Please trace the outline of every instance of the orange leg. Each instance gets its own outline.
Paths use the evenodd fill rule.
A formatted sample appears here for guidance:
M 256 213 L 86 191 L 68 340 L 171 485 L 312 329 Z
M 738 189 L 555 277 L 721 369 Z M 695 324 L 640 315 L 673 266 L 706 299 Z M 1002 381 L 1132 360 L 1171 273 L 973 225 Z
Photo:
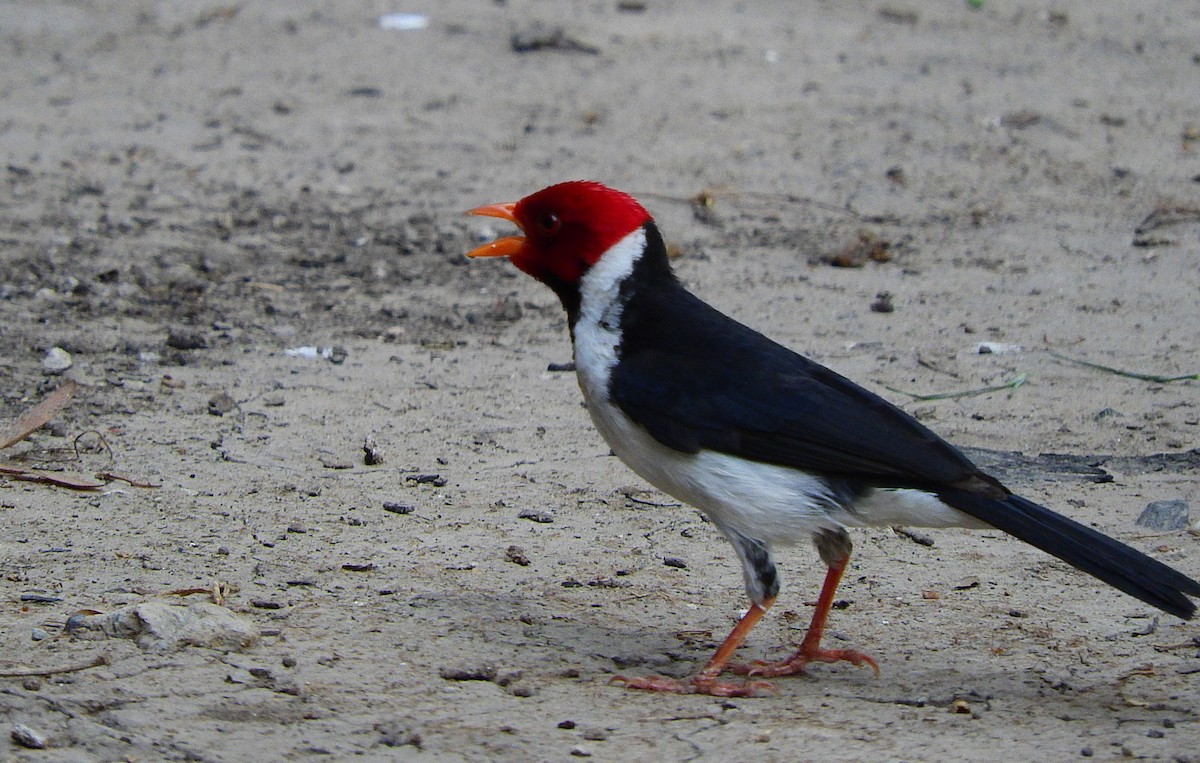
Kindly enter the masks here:
M 615 676 L 611 681 L 623 683 L 629 688 L 680 693 L 695 693 L 729 697 L 743 697 L 760 696 L 774 691 L 773 685 L 766 681 L 752 680 L 741 682 L 727 682 L 718 680 L 733 654 L 745 639 L 753 627 L 773 604 L 774 598 L 769 598 L 761 604 L 753 604 L 737 623 L 700 673 L 690 679 L 681 680 L 660 676 L 650 676 L 638 678 Z
M 836 591 L 849 560 L 847 556 L 830 565 L 805 638 L 795 654 L 782 662 L 774 663 L 755 661 L 747 665 L 730 666 L 735 673 L 751 676 L 776 677 L 800 673 L 811 662 L 831 662 L 846 661 L 856 666 L 870 666 L 878 677 L 880 671 L 874 660 L 868 655 L 849 649 L 824 649 L 820 646 L 828 616 L 833 603 Z

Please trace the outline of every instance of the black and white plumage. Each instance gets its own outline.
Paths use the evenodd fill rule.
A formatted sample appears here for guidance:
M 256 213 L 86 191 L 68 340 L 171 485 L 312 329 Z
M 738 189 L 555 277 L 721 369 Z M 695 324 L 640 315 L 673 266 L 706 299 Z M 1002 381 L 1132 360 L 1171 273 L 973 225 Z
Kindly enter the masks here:
M 573 182 L 549 187 L 520 201 L 471 210 L 515 222 L 525 233 L 478 247 L 471 256 L 503 256 L 556 291 L 569 315 L 579 382 L 593 421 L 616 455 L 649 483 L 704 512 L 732 543 L 741 561 L 752 607 L 705 669 L 689 683 L 658 677 L 622 679 L 635 688 L 739 695 L 756 693 L 770 686 L 761 681 L 734 683 L 717 680 L 733 651 L 773 601 L 780 587 L 771 548 L 811 539 L 830 571 L 808 634 L 796 657 L 776 665 L 754 664 L 741 672 L 765 676 L 792 674 L 813 660 L 845 660 L 874 667 L 872 659 L 852 650 L 824 650 L 819 644 L 828 607 L 852 548 L 846 526 L 992 527 L 1005 531 L 1162 610 L 1187 619 L 1195 613 L 1199 582 L 1121 543 L 1013 493 L 912 417 L 873 393 L 726 316 L 685 290 L 671 270 L 660 234 L 647 212 L 629 196 L 595 183 Z

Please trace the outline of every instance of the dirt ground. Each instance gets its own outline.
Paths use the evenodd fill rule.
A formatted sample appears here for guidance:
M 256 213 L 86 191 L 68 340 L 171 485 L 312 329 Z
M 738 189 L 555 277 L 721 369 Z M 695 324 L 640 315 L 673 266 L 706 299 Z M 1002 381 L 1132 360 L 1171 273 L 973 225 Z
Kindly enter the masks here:
M 836 665 L 777 682 L 778 695 L 757 699 L 646 695 L 609 684 L 612 674 L 696 671 L 746 604 L 734 554 L 697 512 L 651 490 L 612 457 L 589 423 L 571 372 L 565 320 L 553 295 L 503 262 L 466 262 L 462 252 L 497 229 L 461 210 L 516 198 L 560 179 L 595 178 L 638 195 L 679 250 L 680 276 L 714 305 L 895 400 L 951 440 L 998 462 L 1014 488 L 1200 576 L 1200 535 L 1135 526 L 1147 502 L 1181 499 L 1200 515 L 1200 382 L 1133 379 L 1062 358 L 1166 377 L 1200 372 L 1200 5 L 1174 2 L 748 2 L 467 0 L 342 2 L 14 1 L 0 4 L 0 421 L 13 420 L 70 377 L 80 390 L 54 422 L 3 453 L 21 465 L 128 476 L 91 492 L 0 478 L 0 759 L 13 760 L 809 760 L 1200 760 L 1200 629 L 1147 607 L 998 532 L 929 532 L 926 546 L 890 529 L 853 532 L 857 550 L 830 637 L 875 655 L 883 675 Z M 258 635 L 254 645 L 218 648 L 83 634 L 66 623 L 135 605 L 215 601 Z M 783 595 L 743 648 L 747 657 L 781 657 L 802 632 L 823 570 L 810 547 L 783 552 Z M 1090 470 L 1042 473 L 1012 454 L 1069 453 Z M 922 401 L 908 396 L 1009 385 L 1023 373 L 1024 385 L 981 395 Z M 423 29 L 381 29 L 380 16 L 399 11 L 426 15 Z M 829 265 L 864 253 L 862 268 Z

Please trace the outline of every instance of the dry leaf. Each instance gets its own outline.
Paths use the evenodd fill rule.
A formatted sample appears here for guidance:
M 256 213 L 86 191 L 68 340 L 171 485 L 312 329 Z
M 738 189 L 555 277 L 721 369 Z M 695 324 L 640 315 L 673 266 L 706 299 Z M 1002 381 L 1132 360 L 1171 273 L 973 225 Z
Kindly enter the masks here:
M 7 448 L 23 439 L 46 423 L 68 403 L 73 396 L 77 388 L 77 384 L 72 380 L 67 380 L 40 403 L 16 420 L 0 439 L 0 449 Z

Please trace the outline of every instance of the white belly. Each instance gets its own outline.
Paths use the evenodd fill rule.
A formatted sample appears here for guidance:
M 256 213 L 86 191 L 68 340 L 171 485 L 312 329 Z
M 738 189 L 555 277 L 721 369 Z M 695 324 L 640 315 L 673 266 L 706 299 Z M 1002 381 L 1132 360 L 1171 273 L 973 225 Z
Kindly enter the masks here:
M 703 511 L 719 528 L 773 545 L 808 541 L 818 529 L 836 527 L 841 523 L 827 511 L 824 482 L 793 469 L 748 461 L 713 451 L 701 451 L 695 454 L 682 453 L 663 446 L 614 406 L 587 393 L 588 407 L 594 423 L 616 455 L 640 476 L 655 487 Z

